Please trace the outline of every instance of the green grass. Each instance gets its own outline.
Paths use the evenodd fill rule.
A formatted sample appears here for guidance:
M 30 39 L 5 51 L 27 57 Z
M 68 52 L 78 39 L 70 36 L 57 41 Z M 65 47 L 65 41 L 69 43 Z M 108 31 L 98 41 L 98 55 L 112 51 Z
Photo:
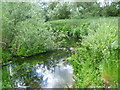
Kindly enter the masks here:
M 109 86 L 113 88 L 115 88 L 117 87 L 118 77 L 118 51 L 117 53 L 118 48 L 117 41 L 118 39 L 117 35 L 118 25 L 117 18 L 97 18 L 99 19 L 94 19 L 92 20 L 88 35 L 89 36 L 84 37 L 84 38 L 82 41 L 82 46 L 78 48 L 76 48 L 76 52 L 72 57 L 68 58 L 72 63 L 74 69 L 74 73 L 76 77 L 75 79 L 76 81 L 76 88 L 97 88 L 101 87 L 103 88 Z

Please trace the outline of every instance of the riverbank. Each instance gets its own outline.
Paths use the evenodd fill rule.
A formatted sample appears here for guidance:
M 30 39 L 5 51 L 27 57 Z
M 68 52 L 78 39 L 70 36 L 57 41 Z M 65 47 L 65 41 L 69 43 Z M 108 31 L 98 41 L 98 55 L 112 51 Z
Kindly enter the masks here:
M 76 53 L 71 57 L 67 59 L 70 61 L 71 61 L 74 69 L 74 73 L 76 77 L 75 79 L 76 83 L 76 88 L 118 88 L 118 54 L 119 56 L 118 49 L 119 51 L 118 42 L 118 18 L 106 18 L 102 19 L 94 20 L 94 24 L 95 28 L 90 30 L 89 34 L 86 38 L 82 40 L 81 47 L 77 48 L 76 49 Z M 93 30 L 95 31 L 92 31 Z
M 16 36 L 10 44 L 9 42 L 9 46 L 3 46 L 3 53 L 2 51 L 3 58 L 3 62 L 8 62 L 9 58 L 15 55 L 20 56 L 30 56 L 35 53 L 43 53 L 44 51 L 44 54 L 50 51 L 55 50 L 59 48 L 65 48 L 74 47 L 74 51 L 75 53 L 68 57 L 67 61 L 68 60 L 72 63 L 73 67 L 73 72 L 76 77 L 74 78 L 75 80 L 75 87 L 78 88 L 106 88 L 110 87 L 112 88 L 116 88 L 117 86 L 118 78 L 117 80 L 118 71 L 117 73 L 118 68 L 118 64 L 117 55 L 118 57 L 117 50 L 119 49 L 117 43 L 117 36 L 118 24 L 117 17 L 111 17 L 113 18 L 108 17 L 110 18 L 102 18 L 82 19 L 77 19 L 79 20 L 74 19 L 64 20 L 60 20 L 45 22 L 42 24 L 32 20 L 25 21 L 16 25 L 16 30 L 20 30 L 20 31 L 16 33 Z M 5 53 L 4 54 L 4 50 L 9 51 Z M 3 81 L 4 85 L 7 83 L 5 80 L 5 84 Z

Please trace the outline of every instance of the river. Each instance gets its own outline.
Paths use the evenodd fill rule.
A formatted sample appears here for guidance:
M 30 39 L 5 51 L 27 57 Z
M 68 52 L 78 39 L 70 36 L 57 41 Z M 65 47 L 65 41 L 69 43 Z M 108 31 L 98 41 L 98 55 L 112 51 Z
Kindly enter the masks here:
M 73 69 L 71 64 L 69 63 L 71 62 L 66 61 L 66 57 L 67 58 L 72 55 L 73 49 L 73 48 L 71 47 L 67 48 L 61 48 L 51 51 L 42 54 L 38 54 L 30 57 L 22 58 L 16 58 L 16 60 L 7 66 L 5 66 L 4 65 L 3 70 L 6 70 L 10 74 L 6 76 L 10 77 L 10 82 L 12 86 L 12 87 L 19 88 L 64 88 L 68 86 L 72 86 L 73 82 L 74 82 L 73 77 Z

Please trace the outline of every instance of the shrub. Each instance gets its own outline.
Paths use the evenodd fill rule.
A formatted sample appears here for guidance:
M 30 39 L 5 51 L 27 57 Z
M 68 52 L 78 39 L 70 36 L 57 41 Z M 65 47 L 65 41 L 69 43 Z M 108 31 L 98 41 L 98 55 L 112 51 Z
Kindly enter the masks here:
M 12 47 L 11 50 L 14 55 L 30 55 L 34 53 L 38 53 L 53 49 L 55 48 L 54 38 L 55 40 L 53 33 L 50 31 L 46 29 L 48 28 L 41 28 L 41 21 L 33 20 L 27 20 L 27 21 L 20 23 L 16 26 L 16 28 L 18 31 L 14 40 L 12 43 Z

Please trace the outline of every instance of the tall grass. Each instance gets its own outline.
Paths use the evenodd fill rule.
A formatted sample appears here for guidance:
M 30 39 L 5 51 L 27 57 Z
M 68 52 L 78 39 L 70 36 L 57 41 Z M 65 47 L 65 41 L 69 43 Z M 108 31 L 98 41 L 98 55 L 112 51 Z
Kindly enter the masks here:
M 102 18 L 94 20 L 91 22 L 91 26 L 89 30 L 88 36 L 85 37 L 82 42 L 82 47 L 78 48 L 76 48 L 76 52 L 72 57 L 67 60 L 69 60 L 71 61 L 74 69 L 74 73 L 76 77 L 75 79 L 76 81 L 76 87 L 79 88 L 83 88 L 90 87 L 94 88 L 105 87 L 112 87 L 116 88 L 118 83 L 118 48 L 119 50 L 118 45 L 117 41 L 118 41 L 117 33 L 118 27 L 117 23 L 117 18 Z M 95 27 L 97 28 L 94 28 Z

